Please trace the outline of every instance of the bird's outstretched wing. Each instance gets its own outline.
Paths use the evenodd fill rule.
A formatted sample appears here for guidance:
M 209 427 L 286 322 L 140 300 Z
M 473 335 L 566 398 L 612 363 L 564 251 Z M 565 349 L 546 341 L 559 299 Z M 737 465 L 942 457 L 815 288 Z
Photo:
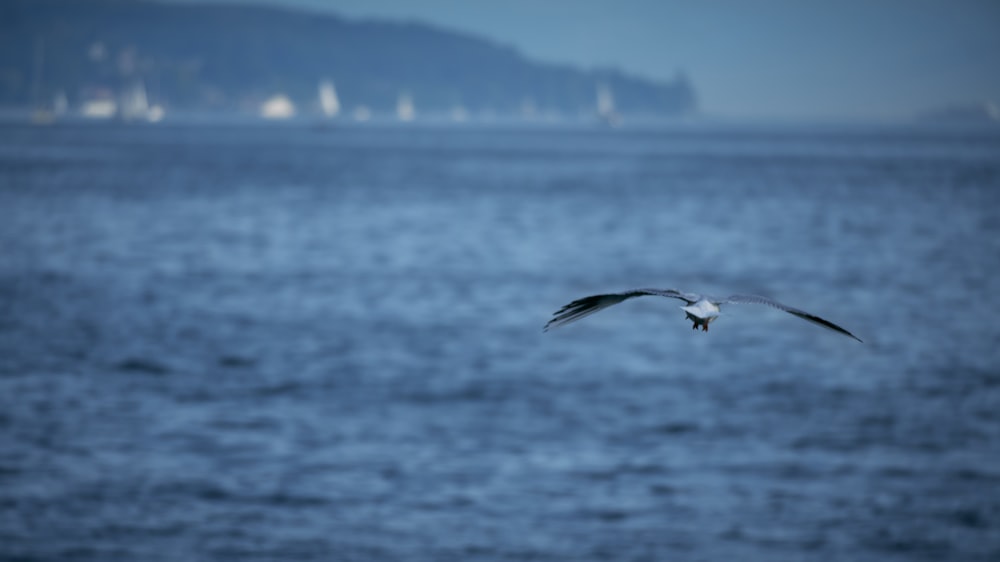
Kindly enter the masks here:
M 826 328 L 843 334 L 863 343 L 862 340 L 845 329 L 827 320 L 793 307 L 784 304 L 769 298 L 755 295 L 742 295 L 736 294 L 714 302 L 717 304 L 725 304 L 729 303 L 738 304 L 760 304 L 770 306 L 789 313 L 798 317 L 814 323 Z
M 547 331 L 576 321 L 611 306 L 633 297 L 642 296 L 660 296 L 680 299 L 692 304 L 701 299 L 701 295 L 690 293 L 685 293 L 672 289 L 635 289 L 618 293 L 594 295 L 578 299 L 562 307 L 544 327 L 542 331 Z

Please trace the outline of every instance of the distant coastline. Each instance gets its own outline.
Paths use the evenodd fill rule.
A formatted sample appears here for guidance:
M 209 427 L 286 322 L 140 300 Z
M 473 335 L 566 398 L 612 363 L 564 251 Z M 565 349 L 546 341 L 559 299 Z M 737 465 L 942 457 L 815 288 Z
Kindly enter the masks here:
M 594 121 L 613 126 L 630 118 L 675 118 L 698 114 L 697 98 L 693 84 L 680 70 L 671 81 L 654 81 L 610 69 L 584 69 L 529 60 L 515 50 L 473 36 L 413 23 L 347 20 L 337 16 L 257 6 L 169 4 L 118 0 L 9 0 L 0 5 L 0 104 L 5 111 L 28 109 L 41 122 L 72 116 L 129 121 L 157 121 L 173 114 L 227 114 L 282 119 L 481 121 L 575 122 Z

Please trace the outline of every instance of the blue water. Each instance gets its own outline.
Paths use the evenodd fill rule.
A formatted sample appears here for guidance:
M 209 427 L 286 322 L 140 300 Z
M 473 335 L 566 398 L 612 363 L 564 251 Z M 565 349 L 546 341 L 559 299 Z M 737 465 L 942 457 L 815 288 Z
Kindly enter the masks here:
M 0 130 L 0 558 L 24 560 L 998 560 L 1000 556 L 1000 134 L 997 130 L 703 127 L 658 131 L 253 127 L 5 127 Z M 729 306 L 708 333 L 694 332 L 672 299 L 638 298 L 551 333 L 540 330 L 553 311 L 580 296 L 645 286 L 769 295 L 843 325 L 865 344 L 765 307 Z

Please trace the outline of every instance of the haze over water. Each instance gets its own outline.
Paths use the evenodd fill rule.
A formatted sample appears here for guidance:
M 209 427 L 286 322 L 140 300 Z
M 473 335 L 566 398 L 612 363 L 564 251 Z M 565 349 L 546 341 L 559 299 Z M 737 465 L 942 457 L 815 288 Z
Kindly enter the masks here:
M 46 128 L 4 126 L 0 145 L 0 558 L 34 560 L 993 560 L 1000 557 L 1000 335 L 996 256 L 1000 255 L 1000 136 L 995 129 L 694 127 L 659 130 L 556 129 L 223 127 L 57 126 Z M 672 299 L 633 300 L 550 334 L 540 330 L 553 311 L 579 296 L 645 286 L 768 295 L 834 321 L 866 340 L 863 344 L 768 308 L 730 305 L 708 333 L 694 332 Z

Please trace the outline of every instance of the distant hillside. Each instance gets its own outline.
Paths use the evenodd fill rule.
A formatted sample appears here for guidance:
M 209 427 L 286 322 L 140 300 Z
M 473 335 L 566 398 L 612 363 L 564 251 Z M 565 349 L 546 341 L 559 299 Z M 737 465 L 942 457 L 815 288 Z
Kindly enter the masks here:
M 95 96 L 112 95 L 141 80 L 151 101 L 175 109 L 253 111 L 268 97 L 283 92 L 304 112 L 319 111 L 317 84 L 326 77 L 334 81 L 341 106 L 347 110 L 364 104 L 374 112 L 393 111 L 401 93 L 410 94 L 419 112 L 448 112 L 459 106 L 471 112 L 493 112 L 500 115 L 530 112 L 580 115 L 596 111 L 596 90 L 603 85 L 612 93 L 616 110 L 624 114 L 682 115 L 696 110 L 694 88 L 682 77 L 665 84 L 630 76 L 614 70 L 589 71 L 567 66 L 532 62 L 513 50 L 473 36 L 411 23 L 347 20 L 335 16 L 255 6 L 162 4 L 137 0 L 1 0 L 0 5 L 0 105 L 26 107 L 61 96 L 72 108 Z

